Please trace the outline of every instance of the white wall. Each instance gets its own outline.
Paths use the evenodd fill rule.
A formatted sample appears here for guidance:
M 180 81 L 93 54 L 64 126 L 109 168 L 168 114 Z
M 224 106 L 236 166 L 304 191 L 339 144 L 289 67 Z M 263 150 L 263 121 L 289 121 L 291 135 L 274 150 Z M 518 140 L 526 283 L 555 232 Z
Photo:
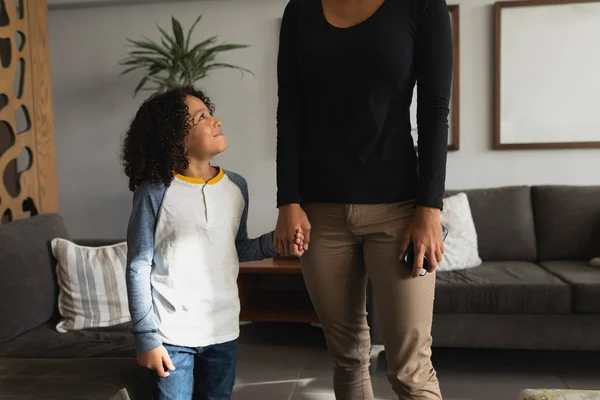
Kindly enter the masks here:
M 118 61 L 125 51 L 125 38 L 156 37 L 155 20 L 165 27 L 170 27 L 170 15 L 174 15 L 188 27 L 199 13 L 205 15 L 196 30 L 196 40 L 217 34 L 222 41 L 251 44 L 251 48 L 224 54 L 225 61 L 251 68 L 255 75 L 242 77 L 232 70 L 215 72 L 199 85 L 207 90 L 217 105 L 218 115 L 223 121 L 230 148 L 216 161 L 227 168 L 242 173 L 249 182 L 251 193 L 249 228 L 251 235 L 273 229 L 276 218 L 275 199 L 275 153 L 276 65 L 278 23 L 287 0 L 216 0 L 212 1 L 151 3 L 140 5 L 114 6 L 68 9 L 49 9 L 50 43 L 60 201 L 60 207 L 73 237 L 124 237 L 131 200 L 119 158 L 121 138 L 143 97 L 133 99 L 131 93 L 140 76 L 119 76 Z M 600 184 L 600 149 L 578 150 L 491 151 L 493 59 L 492 10 L 490 1 L 464 0 L 460 2 L 461 150 L 449 155 L 447 181 L 447 188 L 466 188 L 521 184 Z

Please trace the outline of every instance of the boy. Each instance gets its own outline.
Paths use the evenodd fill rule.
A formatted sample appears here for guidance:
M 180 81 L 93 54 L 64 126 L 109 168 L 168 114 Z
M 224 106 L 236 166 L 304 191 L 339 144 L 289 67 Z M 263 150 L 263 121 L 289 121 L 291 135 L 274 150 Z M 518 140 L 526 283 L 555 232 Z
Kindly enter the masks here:
M 207 96 L 192 87 L 182 87 L 152 96 L 142 104 L 130 126 L 123 144 L 123 162 L 130 190 L 134 191 L 133 207 L 127 231 L 128 256 L 127 271 L 127 288 L 138 362 L 153 371 L 153 392 L 155 399 L 191 399 L 220 400 L 230 399 L 234 382 L 240 307 L 237 288 L 239 262 L 275 257 L 272 231 L 252 240 L 247 235 L 248 191 L 246 181 L 239 175 L 211 165 L 209 161 L 227 147 L 220 120 L 212 116 L 214 108 Z M 300 248 L 302 237 L 300 230 L 297 235 Z

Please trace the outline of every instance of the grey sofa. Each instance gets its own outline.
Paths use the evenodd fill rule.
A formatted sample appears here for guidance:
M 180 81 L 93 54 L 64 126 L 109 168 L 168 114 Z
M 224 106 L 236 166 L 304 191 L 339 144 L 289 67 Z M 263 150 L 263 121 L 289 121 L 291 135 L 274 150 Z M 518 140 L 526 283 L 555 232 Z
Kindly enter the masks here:
M 479 253 L 484 262 L 481 266 L 467 270 L 438 273 L 435 294 L 433 330 L 434 347 L 445 347 L 566 350 L 600 350 L 600 268 L 590 266 L 589 260 L 600 255 L 600 186 L 524 186 L 466 190 L 478 235 Z M 372 335 L 376 345 L 381 344 L 376 308 L 370 303 Z M 448 191 L 448 196 L 460 191 Z
M 54 328 L 58 318 L 57 305 L 58 288 L 55 273 L 55 262 L 52 257 L 49 243 L 54 237 L 70 238 L 60 215 L 41 215 L 30 219 L 17 221 L 0 226 L 0 310 L 0 399 L 37 400 L 63 400 L 67 399 L 90 400 L 105 400 L 148 399 L 146 380 L 149 374 L 136 365 L 133 343 L 128 325 L 60 334 Z M 104 242 L 92 242 L 84 244 L 100 245 Z

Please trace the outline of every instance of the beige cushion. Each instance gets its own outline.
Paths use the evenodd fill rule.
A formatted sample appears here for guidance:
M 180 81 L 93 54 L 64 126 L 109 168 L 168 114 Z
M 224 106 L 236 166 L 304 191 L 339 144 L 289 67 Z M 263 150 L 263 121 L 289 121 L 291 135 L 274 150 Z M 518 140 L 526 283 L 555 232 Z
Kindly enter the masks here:
M 93 247 L 80 246 L 70 241 L 58 238 L 51 241 L 52 251 L 58 262 L 57 271 L 59 290 L 59 310 L 62 318 L 55 328 L 60 332 L 82 329 L 112 326 L 130 321 L 128 307 L 125 272 L 127 251 L 125 242 L 109 246 Z
M 482 264 L 478 249 L 478 239 L 476 230 L 470 208 L 469 201 L 465 193 L 460 193 L 444 199 L 444 207 L 441 213 L 441 221 L 448 229 L 448 233 L 445 243 L 445 250 L 442 261 L 438 265 L 438 271 L 449 271 L 465 269 L 476 267 Z

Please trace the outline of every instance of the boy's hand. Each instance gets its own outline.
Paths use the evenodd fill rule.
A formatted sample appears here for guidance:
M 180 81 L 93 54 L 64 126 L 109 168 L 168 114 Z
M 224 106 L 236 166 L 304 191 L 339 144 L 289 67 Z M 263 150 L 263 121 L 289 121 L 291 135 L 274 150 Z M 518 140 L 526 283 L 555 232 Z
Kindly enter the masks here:
M 304 243 L 304 234 L 302 228 L 298 228 L 296 231 L 295 238 L 295 243 L 297 248 L 297 252 L 301 254 L 302 255 L 303 254 L 305 250 Z
M 167 377 L 170 375 L 168 371 L 165 371 L 165 366 L 167 370 L 171 371 L 175 370 L 175 366 L 173 364 L 165 347 L 161 345 L 161 346 L 147 352 L 137 354 L 137 363 L 141 366 L 149 369 L 154 370 L 159 377 Z
M 290 204 L 279 207 L 279 213 L 274 234 L 273 244 L 278 253 L 283 256 L 291 256 L 300 257 L 309 247 L 311 226 L 305 213 L 299 204 Z M 297 238 L 298 229 L 302 229 L 302 235 L 304 235 L 302 252 L 298 251 L 298 247 L 296 242 Z
M 304 234 L 302 228 L 298 228 L 296 231 L 294 238 L 293 247 L 291 250 L 292 255 L 301 256 L 302 256 L 305 251 L 304 238 Z M 278 251 L 278 255 L 286 256 L 285 254 Z

